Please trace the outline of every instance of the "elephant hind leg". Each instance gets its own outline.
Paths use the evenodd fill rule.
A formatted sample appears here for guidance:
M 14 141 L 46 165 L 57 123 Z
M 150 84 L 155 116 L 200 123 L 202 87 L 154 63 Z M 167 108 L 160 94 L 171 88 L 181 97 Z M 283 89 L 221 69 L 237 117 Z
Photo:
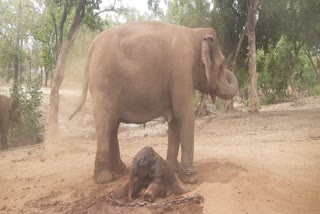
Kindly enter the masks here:
M 96 129 L 97 139 L 97 149 L 95 162 L 94 179 L 96 183 L 100 184 L 104 183 L 108 183 L 112 181 L 118 177 L 117 173 L 113 172 L 112 167 L 112 163 L 111 158 L 114 151 L 110 150 L 117 146 L 111 146 L 111 141 L 112 131 L 118 124 L 118 119 L 116 113 L 115 105 L 110 104 L 107 100 L 102 92 L 96 91 L 91 91 L 93 103 L 93 109 Z
M 113 151 L 111 152 L 110 153 L 110 157 L 111 169 L 115 172 L 120 173 L 124 173 L 122 172 L 126 171 L 126 166 L 122 161 L 120 155 L 119 143 L 118 138 L 118 128 L 120 123 L 118 123 L 111 133 L 110 146 L 110 151 Z
M 173 120 L 168 123 L 168 142 L 167 155 L 166 160 L 170 167 L 173 171 L 178 172 L 179 162 L 178 164 L 177 158 L 179 150 L 180 143 L 179 130 L 177 122 L 174 118 Z

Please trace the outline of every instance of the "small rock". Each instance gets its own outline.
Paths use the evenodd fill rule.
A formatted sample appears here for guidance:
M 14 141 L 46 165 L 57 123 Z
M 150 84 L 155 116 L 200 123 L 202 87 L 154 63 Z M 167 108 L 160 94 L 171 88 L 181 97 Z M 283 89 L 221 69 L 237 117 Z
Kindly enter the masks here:
M 30 150 L 28 153 L 28 155 L 31 155 L 32 154 Z
M 9 197 L 5 197 L 4 200 L 7 200 L 8 198 Z
M 5 206 L 4 204 L 1 209 L 2 210 L 6 210 L 7 208 L 6 204 Z
M 61 179 L 61 182 L 64 182 L 64 179 Z

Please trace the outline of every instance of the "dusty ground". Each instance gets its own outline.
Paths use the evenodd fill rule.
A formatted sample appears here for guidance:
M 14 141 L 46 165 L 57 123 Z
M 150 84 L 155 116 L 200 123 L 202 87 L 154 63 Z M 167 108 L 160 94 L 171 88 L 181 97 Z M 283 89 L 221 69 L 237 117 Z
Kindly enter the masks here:
M 91 112 L 91 102 L 89 98 L 84 108 L 71 122 L 67 121 L 67 117 L 76 105 L 77 98 L 74 93 L 69 93 L 65 91 L 61 97 L 61 106 L 60 125 L 62 129 L 61 136 L 56 143 L 48 143 L 11 149 L 7 151 L 0 151 L 0 213 L 144 213 L 267 213 L 320 213 L 320 97 L 312 97 L 303 99 L 296 102 L 286 103 L 264 107 L 259 115 L 241 112 L 213 115 L 197 120 L 195 138 L 195 163 L 199 176 L 199 184 L 184 186 L 192 191 L 187 196 L 201 195 L 204 199 L 204 203 L 197 203 L 193 200 L 173 205 L 134 207 L 122 207 L 109 201 L 108 192 L 120 186 L 125 180 L 125 176 L 107 185 L 96 185 L 92 179 L 96 145 Z M 122 126 L 119 138 L 122 158 L 127 165 L 138 150 L 145 146 L 151 146 L 165 158 L 167 144 L 166 125 L 154 120 L 144 129 L 140 126 L 133 125 Z M 179 201 L 180 197 L 170 196 L 169 198 L 156 200 L 158 204 Z M 44 109 L 47 110 L 48 98 L 45 94 Z M 141 203 L 141 198 L 136 201 Z

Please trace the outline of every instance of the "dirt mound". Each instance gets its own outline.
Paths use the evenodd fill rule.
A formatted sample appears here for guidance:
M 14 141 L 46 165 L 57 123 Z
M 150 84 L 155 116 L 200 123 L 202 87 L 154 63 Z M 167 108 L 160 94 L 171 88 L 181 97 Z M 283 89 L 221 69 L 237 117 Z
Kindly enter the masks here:
M 141 199 L 137 199 L 136 201 L 129 203 L 122 201 L 113 199 L 107 194 L 99 194 L 98 196 L 96 192 L 87 198 L 76 201 L 72 207 L 64 213 L 95 213 L 99 214 L 110 213 L 121 213 L 144 214 L 155 213 L 153 214 L 168 213 L 172 214 L 181 213 L 190 213 L 199 214 L 203 213 L 203 208 L 201 205 L 203 198 L 197 194 L 197 196 L 181 197 L 171 196 L 165 199 L 158 199 L 156 203 L 150 203 L 141 201 Z

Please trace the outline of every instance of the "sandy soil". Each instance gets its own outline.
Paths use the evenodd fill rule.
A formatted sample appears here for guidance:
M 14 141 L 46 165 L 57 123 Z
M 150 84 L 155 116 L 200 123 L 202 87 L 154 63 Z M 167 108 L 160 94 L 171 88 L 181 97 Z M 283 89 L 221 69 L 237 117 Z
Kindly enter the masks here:
M 259 115 L 245 112 L 212 115 L 197 120 L 195 138 L 195 165 L 199 175 L 198 185 L 183 185 L 192 191 L 183 197 L 199 195 L 203 197 L 203 203 L 190 199 L 178 204 L 181 197 L 173 196 L 155 201 L 159 206 L 148 206 L 136 207 L 122 206 L 109 199 L 108 193 L 125 182 L 126 175 L 111 183 L 104 185 L 94 184 L 92 177 L 96 145 L 92 114 L 91 102 L 89 98 L 82 111 L 70 122 L 67 117 L 76 105 L 78 93 L 65 92 L 61 97 L 61 110 L 60 119 L 61 133 L 55 142 L 22 147 L 0 152 L 0 213 L 143 213 L 272 213 L 320 213 L 320 97 L 309 97 L 296 102 L 286 103 L 264 107 Z M 167 143 L 167 125 L 159 120 L 148 123 L 145 129 L 138 125 L 130 125 L 122 126 L 119 138 L 123 160 L 128 166 L 133 156 L 144 146 L 151 146 L 165 158 Z M 48 97 L 44 90 L 44 110 L 47 111 Z M 135 202 L 141 202 L 140 198 Z

